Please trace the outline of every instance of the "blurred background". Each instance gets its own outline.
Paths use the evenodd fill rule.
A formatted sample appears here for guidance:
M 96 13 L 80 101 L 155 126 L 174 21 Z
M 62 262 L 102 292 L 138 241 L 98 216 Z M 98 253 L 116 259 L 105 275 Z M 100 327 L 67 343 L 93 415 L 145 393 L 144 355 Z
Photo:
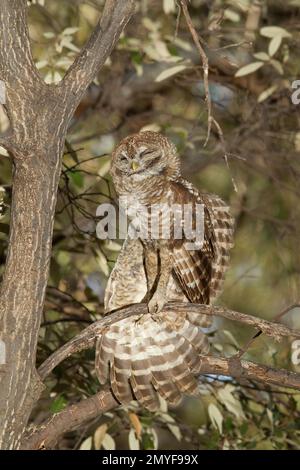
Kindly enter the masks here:
M 300 0 L 191 0 L 188 4 L 190 15 L 209 59 L 209 82 L 213 115 L 220 127 L 213 126 L 208 144 L 204 146 L 207 133 L 207 108 L 204 88 L 202 63 L 183 16 L 175 0 L 137 0 L 136 14 L 126 29 L 112 55 L 88 90 L 76 112 L 68 132 L 58 197 L 49 283 L 38 352 L 39 363 L 90 323 L 103 316 L 103 300 L 106 283 L 120 249 L 120 240 L 104 242 L 96 238 L 96 209 L 101 202 L 116 201 L 109 173 L 111 152 L 120 139 L 131 133 L 146 129 L 163 132 L 175 143 L 181 156 L 184 176 L 201 189 L 218 194 L 229 204 L 236 221 L 235 244 L 223 294 L 217 303 L 232 309 L 270 320 L 291 305 L 281 321 L 294 328 L 300 328 L 299 286 L 300 184 L 300 105 L 292 101 L 293 82 L 300 78 Z M 163 401 L 160 411 L 152 415 L 134 405 L 108 413 L 64 436 L 58 444 L 59 449 L 128 449 L 300 449 L 300 393 L 257 383 L 244 382 L 239 384 L 227 377 L 201 377 L 199 399 L 186 398 L 177 409 L 169 409 Z M 32 0 L 29 4 L 30 32 L 34 56 L 38 69 L 48 84 L 58 83 L 97 23 L 104 4 L 103 0 Z M 31 419 L 36 424 L 73 402 L 97 392 L 100 388 L 93 369 L 94 352 L 89 350 L 67 360 L 57 367 L 47 382 L 47 388 Z M 287 339 L 279 343 L 261 334 L 246 352 L 244 359 L 300 372 L 300 367 L 292 363 L 291 341 Z M 228 357 L 244 346 L 254 333 L 254 329 L 216 317 L 210 336 L 213 353 Z M 0 148 L 0 279 L 3 273 L 7 249 L 11 198 L 11 163 L 4 150 Z M 9 124 L 0 105 L 0 127 L 3 132 Z

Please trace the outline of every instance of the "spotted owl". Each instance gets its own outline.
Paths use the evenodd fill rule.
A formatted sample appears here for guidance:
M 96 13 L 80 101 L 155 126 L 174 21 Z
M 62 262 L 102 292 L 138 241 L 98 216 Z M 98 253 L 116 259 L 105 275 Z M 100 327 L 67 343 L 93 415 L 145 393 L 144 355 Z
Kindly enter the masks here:
M 113 394 L 120 404 L 128 404 L 133 398 L 146 408 L 153 411 L 159 406 L 158 394 L 171 404 L 176 406 L 184 394 L 198 395 L 198 385 L 195 376 L 199 370 L 201 355 L 209 351 L 209 341 L 202 329 L 211 325 L 211 318 L 202 314 L 179 313 L 169 307 L 171 302 L 211 304 L 220 291 L 228 265 L 233 233 L 233 220 L 226 205 L 218 196 L 200 192 L 181 176 L 180 161 L 176 148 L 166 137 L 156 132 L 145 131 L 130 136 L 121 141 L 112 155 L 111 173 L 119 200 L 125 201 L 126 212 L 133 225 L 131 234 L 127 236 L 109 279 L 105 295 L 105 309 L 106 313 L 137 303 L 146 302 L 148 306 L 148 313 L 127 318 L 116 323 L 96 340 L 96 373 L 101 384 L 109 382 Z M 175 237 L 175 225 L 183 226 L 183 220 L 179 220 L 183 213 L 182 207 L 191 207 L 191 238 L 187 238 L 184 231 L 180 231 L 181 236 Z M 196 242 L 197 234 L 195 219 L 195 211 L 198 206 L 202 208 L 202 243 Z M 163 208 L 153 218 L 153 208 Z M 169 231 L 166 237 L 164 229 L 167 224 Z M 168 308 L 163 310 L 167 302 Z

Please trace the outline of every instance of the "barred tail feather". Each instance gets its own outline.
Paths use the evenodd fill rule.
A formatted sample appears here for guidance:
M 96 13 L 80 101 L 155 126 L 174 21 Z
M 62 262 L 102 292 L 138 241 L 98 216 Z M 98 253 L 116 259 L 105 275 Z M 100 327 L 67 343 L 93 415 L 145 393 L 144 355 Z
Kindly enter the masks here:
M 96 373 L 101 384 L 109 381 L 111 389 L 118 402 L 122 404 L 128 404 L 132 399 L 136 399 L 141 405 L 152 411 L 156 410 L 159 405 L 157 393 L 172 405 L 177 405 L 180 401 L 183 394 L 198 395 L 197 381 L 194 376 L 195 370 L 199 369 L 199 354 L 208 352 L 208 340 L 199 327 L 194 325 L 187 318 L 177 318 L 177 315 L 172 313 L 167 320 L 158 315 L 152 316 L 148 314 L 141 317 L 137 316 L 122 320 L 108 329 L 97 341 L 96 348 Z

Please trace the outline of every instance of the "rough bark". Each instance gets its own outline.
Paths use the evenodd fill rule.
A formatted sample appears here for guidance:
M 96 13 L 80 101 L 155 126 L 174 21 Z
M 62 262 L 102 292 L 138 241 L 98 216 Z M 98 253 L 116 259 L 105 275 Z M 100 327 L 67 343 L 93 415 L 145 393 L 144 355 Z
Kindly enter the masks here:
M 86 422 L 118 406 L 118 404 L 109 390 L 105 390 L 100 392 L 97 394 L 75 404 L 69 406 L 64 410 L 56 414 L 50 418 L 42 425 L 33 431 L 23 442 L 21 448 L 23 450 L 31 450 L 50 449 L 54 447 L 59 439 L 64 433 L 74 429 Z
M 7 94 L 6 110 L 10 121 L 10 132 L 1 138 L 1 144 L 9 151 L 14 164 L 13 179 L 13 194 L 8 255 L 0 295 L 0 339 L 6 346 L 6 364 L 0 367 L 0 449 L 13 449 L 18 448 L 31 411 L 43 388 L 35 368 L 37 341 L 48 276 L 55 205 L 65 138 L 70 120 L 85 90 L 109 55 L 119 36 L 134 10 L 134 0 L 108 0 L 98 24 L 90 39 L 61 83 L 56 86 L 46 85 L 36 70 L 31 53 L 27 22 L 27 0 L 2 0 L 0 8 L 0 79 L 5 82 Z

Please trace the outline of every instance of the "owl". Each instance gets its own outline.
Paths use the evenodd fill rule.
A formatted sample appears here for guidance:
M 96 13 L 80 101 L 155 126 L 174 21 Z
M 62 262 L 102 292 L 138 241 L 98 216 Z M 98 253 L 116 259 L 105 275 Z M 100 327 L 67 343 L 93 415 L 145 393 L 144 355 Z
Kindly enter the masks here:
M 209 340 L 202 329 L 211 325 L 211 317 L 189 312 L 188 303 L 211 304 L 220 291 L 229 262 L 229 253 L 233 243 L 233 220 L 226 205 L 218 196 L 201 192 L 181 176 L 180 160 L 176 148 L 172 142 L 160 133 L 145 131 L 130 136 L 121 141 L 112 155 L 111 173 L 116 191 L 131 221 L 130 230 L 108 281 L 105 296 L 105 310 L 107 314 L 123 307 L 142 302 L 148 304 L 148 313 L 127 318 L 112 325 L 97 339 L 95 369 L 101 385 L 109 382 L 112 392 L 119 403 L 126 405 L 134 398 L 147 409 L 154 411 L 159 407 L 159 395 L 172 405 L 178 404 L 183 395 L 198 395 L 198 385 L 195 377 L 201 363 L 201 355 L 209 352 Z M 190 222 L 189 239 L 182 228 L 184 224 L 183 214 L 186 207 L 190 209 Z M 188 304 L 185 315 L 171 308 L 174 301 Z M 196 222 L 196 210 L 199 206 L 202 210 L 201 241 L 199 243 L 199 228 Z

